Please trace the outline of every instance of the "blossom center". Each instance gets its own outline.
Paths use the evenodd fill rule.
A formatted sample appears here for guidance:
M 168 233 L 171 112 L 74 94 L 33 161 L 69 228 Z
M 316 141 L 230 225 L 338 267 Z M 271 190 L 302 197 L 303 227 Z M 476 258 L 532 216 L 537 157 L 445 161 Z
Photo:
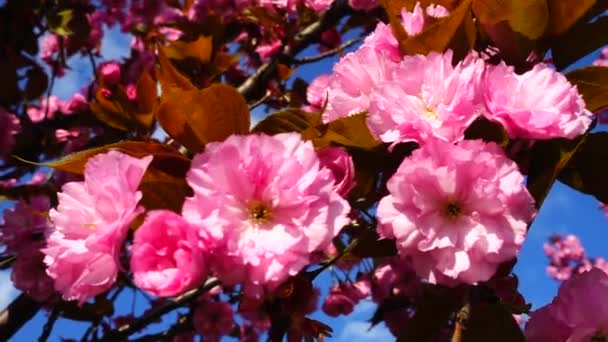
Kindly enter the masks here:
M 449 202 L 445 205 L 444 210 L 444 215 L 450 219 L 454 219 L 458 218 L 461 214 L 462 213 L 462 209 L 460 205 L 458 203 L 454 202 Z
M 271 214 L 270 210 L 266 204 L 259 202 L 255 202 L 250 206 L 249 215 L 249 220 L 253 223 L 257 225 L 261 224 L 266 223 L 271 220 Z
M 427 118 L 434 121 L 438 120 L 438 117 L 435 111 L 429 107 L 426 107 L 425 105 L 424 116 Z

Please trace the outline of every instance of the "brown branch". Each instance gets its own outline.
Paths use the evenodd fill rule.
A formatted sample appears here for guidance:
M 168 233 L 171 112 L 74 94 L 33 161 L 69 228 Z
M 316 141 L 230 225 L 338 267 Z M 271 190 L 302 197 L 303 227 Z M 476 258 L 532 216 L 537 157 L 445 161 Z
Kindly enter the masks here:
M 57 307 L 55 307 L 51 312 L 46 324 L 44 325 L 42 333 L 39 339 L 40 342 L 44 342 L 48 340 L 48 338 L 50 335 L 53 327 L 58 318 L 59 318 L 61 310 Z
M 35 301 L 25 294 L 21 294 L 5 309 L 0 314 L 0 341 L 7 341 L 26 323 L 37 313 L 40 308 L 40 304 Z
M 220 283 L 217 279 L 211 278 L 203 286 L 185 293 L 182 295 L 171 301 L 166 302 L 159 306 L 150 310 L 140 318 L 131 324 L 126 324 L 111 332 L 104 336 L 103 341 L 109 341 L 113 342 L 126 340 L 129 336 L 139 331 L 144 328 L 149 324 L 165 314 L 174 310 L 186 304 L 195 299 L 204 293 L 219 285 Z
M 267 84 L 272 78 L 276 74 L 277 66 L 281 63 L 290 65 L 294 63 L 294 56 L 301 52 L 313 42 L 320 40 L 321 33 L 328 29 L 337 25 L 341 19 L 350 13 L 346 0 L 337 0 L 327 12 L 318 20 L 304 28 L 302 31 L 295 36 L 290 44 L 285 45 L 280 53 L 276 55 L 269 61 L 263 64 L 238 87 L 238 91 L 247 99 L 248 103 L 254 102 L 265 94 Z
M 342 52 L 347 48 L 361 41 L 363 39 L 360 37 L 357 38 L 354 38 L 347 41 L 341 45 L 337 47 L 328 50 L 324 52 L 317 55 L 298 58 L 294 58 L 294 64 L 306 64 L 316 62 Z
M 452 337 L 451 342 L 462 342 L 463 338 L 464 330 L 466 330 L 468 321 L 469 321 L 471 312 L 471 304 L 467 302 L 456 315 L 454 330 Z

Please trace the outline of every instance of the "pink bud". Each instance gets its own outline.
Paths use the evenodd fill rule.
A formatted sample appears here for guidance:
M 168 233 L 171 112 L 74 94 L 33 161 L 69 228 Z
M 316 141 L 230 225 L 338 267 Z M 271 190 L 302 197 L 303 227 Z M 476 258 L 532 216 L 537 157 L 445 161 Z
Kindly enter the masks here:
M 106 85 L 115 85 L 121 82 L 121 71 L 120 66 L 116 61 L 111 61 L 100 66 L 99 72 L 103 82 Z

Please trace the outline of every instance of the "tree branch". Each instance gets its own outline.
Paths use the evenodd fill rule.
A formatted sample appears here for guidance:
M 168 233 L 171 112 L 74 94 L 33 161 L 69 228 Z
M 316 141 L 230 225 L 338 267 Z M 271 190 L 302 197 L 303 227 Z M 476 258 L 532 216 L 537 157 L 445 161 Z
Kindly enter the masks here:
M 7 341 L 26 323 L 37 313 L 40 308 L 40 304 L 35 301 L 25 294 L 21 294 L 5 309 L 0 314 L 0 341 Z
M 294 64 L 304 64 L 316 62 L 326 58 L 342 52 L 347 48 L 361 41 L 363 39 L 360 37 L 354 38 L 347 41 L 341 45 L 314 56 L 310 56 L 298 58 L 294 58 Z
M 132 324 L 126 324 L 104 336 L 103 341 L 109 341 L 113 342 L 118 341 L 123 341 L 127 339 L 127 337 L 139 331 L 155 320 L 159 318 L 163 315 L 178 308 L 195 299 L 202 294 L 221 284 L 218 279 L 211 278 L 200 288 L 189 291 L 173 300 L 166 302 L 159 306 L 152 309 Z
M 265 94 L 267 84 L 275 74 L 279 63 L 293 64 L 295 55 L 302 51 L 312 43 L 320 39 L 321 33 L 331 27 L 335 27 L 341 19 L 350 13 L 346 0 L 337 0 L 327 12 L 320 19 L 306 27 L 302 31 L 296 35 L 291 43 L 284 46 L 281 52 L 276 55 L 269 61 L 260 66 L 253 74 L 238 87 L 238 91 L 247 99 L 248 103 L 254 102 Z
M 60 314 L 60 309 L 56 306 L 51 312 L 46 324 L 44 325 L 42 333 L 38 340 L 41 342 L 46 342 L 51 333 L 52 329 Z
M 461 342 L 463 339 L 463 334 L 469 320 L 471 311 L 471 305 L 468 301 L 456 315 L 454 330 L 452 337 L 451 342 Z

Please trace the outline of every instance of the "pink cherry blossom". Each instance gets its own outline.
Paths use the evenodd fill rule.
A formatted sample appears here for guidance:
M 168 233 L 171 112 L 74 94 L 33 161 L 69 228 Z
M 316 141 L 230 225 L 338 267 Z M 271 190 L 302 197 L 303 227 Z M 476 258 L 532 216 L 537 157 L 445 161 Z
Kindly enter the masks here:
M 77 299 L 81 305 L 90 298 L 107 290 L 114 284 L 120 265 L 118 260 L 121 247 L 131 223 L 136 216 L 143 212 L 143 208 L 137 205 L 143 194 L 137 189 L 152 158 L 151 156 L 138 159 L 116 151 L 110 151 L 89 159 L 85 166 L 84 181 L 66 183 L 58 195 L 59 204 L 57 209 L 52 209 L 49 214 L 54 227 L 47 241 L 47 246 L 43 251 L 46 256 L 44 260 L 48 267 L 47 272 L 55 281 L 55 289 L 61 293 L 66 300 Z
M 386 56 L 384 52 L 376 50 L 370 47 L 364 46 L 358 50 L 347 54 L 334 66 L 330 86 L 328 90 L 328 105 L 327 109 L 323 114 L 323 122 L 329 122 L 344 117 L 364 112 L 369 109 L 370 96 L 377 85 L 391 79 L 393 71 L 397 64 Z
M 232 308 L 228 302 L 218 302 L 202 301 L 196 308 L 192 319 L 195 330 L 203 336 L 204 341 L 219 341 L 223 335 L 228 335 L 233 330 L 236 324 L 234 320 L 234 314 Z
M 35 196 L 29 198 L 27 201 L 23 200 L 18 201 L 13 208 L 4 210 L 3 214 L 2 223 L 0 223 L 0 243 L 6 247 L 6 252 L 15 254 L 26 248 L 34 242 L 43 240 L 44 236 L 50 229 L 50 223 L 47 216 L 50 208 L 50 202 L 48 198 L 44 196 Z
M 88 109 L 88 104 L 86 98 L 80 93 L 74 93 L 68 102 L 62 104 L 61 111 L 64 115 L 74 114 Z
M 43 261 L 44 255 L 40 249 L 44 243 L 41 241 L 30 244 L 21 250 L 12 265 L 12 270 L 11 279 L 16 288 L 26 293 L 35 300 L 42 303 L 48 301 L 54 295 L 53 286 L 53 279 L 46 274 L 46 268 Z
M 327 91 L 330 81 L 330 75 L 323 74 L 316 77 L 309 85 L 307 89 L 307 100 L 309 104 L 315 107 L 321 108 L 325 102 L 327 98 Z
M 342 315 L 348 315 L 353 312 L 354 308 L 358 301 L 358 298 L 353 298 L 345 287 L 344 285 L 338 284 L 333 286 L 324 301 L 322 307 L 323 312 L 330 316 L 335 317 Z
M 379 4 L 378 0 L 348 0 L 348 3 L 350 7 L 356 10 L 361 10 L 368 11 L 377 7 Z
M 596 268 L 588 271 L 574 276 L 562 284 L 557 295 L 550 304 L 532 313 L 531 318 L 526 327 L 526 333 L 527 341 L 559 341 L 594 341 L 608 338 L 608 302 L 605 295 L 608 290 L 608 274 Z
M 336 182 L 335 187 L 335 191 L 339 194 L 344 197 L 355 187 L 355 171 L 352 159 L 345 149 L 337 147 L 328 147 L 317 151 L 317 155 L 320 161 L 322 166 L 329 168 L 333 174 Z
M 438 5 L 429 5 L 424 11 L 418 1 L 411 13 L 404 7 L 401 12 L 401 22 L 407 36 L 415 36 L 421 33 L 424 29 L 428 27 L 438 19 L 449 15 L 449 11 L 445 7 Z M 363 46 L 370 46 L 378 51 L 382 51 L 395 62 L 399 62 L 403 56 L 400 51 L 398 42 L 394 35 L 391 27 L 387 24 L 379 23 L 374 31 L 365 38 Z
M 387 185 L 390 194 L 381 200 L 378 207 L 379 231 L 384 237 L 395 238 L 400 255 L 409 257 L 417 274 L 431 282 L 450 286 L 460 283 L 474 284 L 480 281 L 486 281 L 494 274 L 499 264 L 516 256 L 524 241 L 527 225 L 535 215 L 534 200 L 522 184 L 523 178 L 514 162 L 508 159 L 498 145 L 477 140 L 465 140 L 456 145 L 433 139 L 404 160 Z
M 388 143 L 414 141 L 422 143 L 431 137 L 437 138 L 450 142 L 455 142 L 464 138 L 464 131 L 482 112 L 483 107 L 480 88 L 480 81 L 484 66 L 482 60 L 471 57 L 460 63 L 456 67 L 452 67 L 452 51 L 442 54 L 433 52 L 426 56 L 406 56 L 395 70 L 393 80 L 380 84 L 372 95 L 367 123 L 371 133 L 381 140 Z
M 499 65 L 488 67 L 485 74 L 484 83 L 484 97 L 488 118 L 503 125 L 508 134 L 514 138 L 539 139 L 566 138 L 571 139 L 584 133 L 592 122 L 593 116 L 585 107 L 585 102 L 578 92 L 576 87 L 569 83 L 565 76 L 544 64 L 536 64 L 532 70 L 520 75 L 514 72 L 513 68 L 504 64 Z
M 137 286 L 152 294 L 163 297 L 176 296 L 200 285 L 207 276 L 207 268 L 203 251 L 198 249 L 195 229 L 180 216 L 168 210 L 157 210 L 149 212 L 143 223 L 135 233 L 132 249 L 131 266 L 134 281 Z
M 210 263 L 224 284 L 244 283 L 246 295 L 259 296 L 264 288 L 271 290 L 289 277 L 296 274 L 309 263 L 314 252 L 322 251 L 348 220 L 349 205 L 334 189 L 335 180 L 331 171 L 322 166 L 310 142 L 303 142 L 299 134 L 288 133 L 271 136 L 261 135 L 232 136 L 222 143 L 209 143 L 204 152 L 194 157 L 186 180 L 194 191 L 194 196 L 186 199 L 183 210 L 183 216 L 199 229 L 201 236 L 212 250 L 212 259 Z
M 15 142 L 15 135 L 18 134 L 21 128 L 20 121 L 14 114 L 10 113 L 0 106 L 0 159 L 10 153 L 14 146 Z
M 103 64 L 99 67 L 99 72 L 101 79 L 105 85 L 109 85 L 109 86 L 118 84 L 121 80 L 121 68 L 119 63 L 115 61 L 110 61 Z
M 324 11 L 328 10 L 334 1 L 335 0 L 304 0 L 306 7 L 313 9 L 315 12 L 320 13 L 324 12 Z
M 391 258 L 387 263 L 376 268 L 371 276 L 371 282 L 372 300 L 378 303 L 382 302 L 386 297 L 395 296 L 416 297 L 420 291 L 420 280 L 408 260 L 397 258 Z
M 32 122 L 38 123 L 46 119 L 53 119 L 56 112 L 60 111 L 63 106 L 63 102 L 56 96 L 51 96 L 48 98 L 42 99 L 40 107 L 30 106 L 27 110 L 27 114 Z

